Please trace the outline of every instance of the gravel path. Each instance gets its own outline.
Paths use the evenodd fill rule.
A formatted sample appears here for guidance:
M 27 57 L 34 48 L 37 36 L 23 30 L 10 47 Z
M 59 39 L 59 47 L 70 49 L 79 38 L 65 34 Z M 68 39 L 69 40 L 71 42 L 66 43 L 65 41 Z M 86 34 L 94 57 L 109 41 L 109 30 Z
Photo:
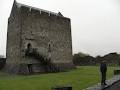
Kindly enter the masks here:
M 101 86 L 100 83 L 91 87 L 90 87 L 86 89 L 83 90 L 120 90 L 120 75 L 115 75 L 112 79 L 108 80 L 107 81 L 107 86 Z
M 120 90 L 120 81 L 107 88 L 104 90 Z

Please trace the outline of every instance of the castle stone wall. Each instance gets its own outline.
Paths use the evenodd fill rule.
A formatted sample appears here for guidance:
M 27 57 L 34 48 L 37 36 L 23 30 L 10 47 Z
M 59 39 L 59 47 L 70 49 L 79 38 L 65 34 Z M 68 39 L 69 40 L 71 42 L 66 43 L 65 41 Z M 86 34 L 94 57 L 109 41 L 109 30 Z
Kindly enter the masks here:
M 7 55 L 6 63 L 6 67 L 5 67 L 7 71 L 13 72 L 17 73 L 18 71 L 18 65 L 20 62 L 20 51 L 21 39 L 20 41 L 21 35 L 21 25 L 19 13 L 19 10 L 18 10 L 16 5 L 14 3 L 12 10 L 12 12 L 9 19 L 8 20 L 8 24 L 7 39 L 7 48 L 6 46 L 7 51 L 6 55 Z
M 50 58 L 51 62 L 53 63 L 63 71 L 70 69 L 74 67 L 72 60 L 72 49 L 71 30 L 71 26 L 70 19 L 59 15 L 50 13 L 51 12 L 41 11 L 39 10 L 31 7 L 31 8 L 27 6 L 14 4 L 13 7 L 10 18 L 9 19 L 8 29 L 7 46 L 7 66 L 11 67 L 12 68 L 13 72 L 15 68 L 15 73 L 17 71 L 24 72 L 28 69 L 27 68 L 28 67 L 23 64 L 31 64 L 34 70 L 34 71 L 38 72 L 40 69 L 43 73 L 46 70 L 42 69 L 43 67 L 39 61 L 40 60 L 36 60 L 36 58 L 29 58 L 25 56 L 25 52 L 29 43 L 30 44 L 32 45 L 32 48 L 36 49 L 39 54 L 47 58 Z M 20 69 L 21 66 L 23 66 L 21 69 L 23 70 L 17 70 L 17 68 L 16 68 L 13 67 L 18 67 Z M 25 68 L 22 68 L 26 66 L 26 70 Z

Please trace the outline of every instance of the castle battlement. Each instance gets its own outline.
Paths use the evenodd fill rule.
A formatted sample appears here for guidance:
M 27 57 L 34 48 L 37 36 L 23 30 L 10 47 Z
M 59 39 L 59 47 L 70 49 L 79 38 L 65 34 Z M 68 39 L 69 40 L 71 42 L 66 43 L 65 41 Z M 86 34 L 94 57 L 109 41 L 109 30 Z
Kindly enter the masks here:
M 46 10 L 34 7 L 27 5 L 22 4 L 15 1 L 16 4 L 18 8 L 22 9 L 22 11 L 29 12 L 33 13 L 31 12 L 38 14 L 42 14 L 43 13 L 50 16 L 53 15 L 61 17 L 65 17 L 59 12 L 57 13 Z
M 23 13 L 27 15 L 31 15 L 32 14 L 32 15 L 40 16 L 40 15 L 43 15 L 43 16 L 48 17 L 49 16 L 50 18 L 57 18 L 57 19 L 61 19 L 70 22 L 70 18 L 67 17 L 64 17 L 59 11 L 58 13 L 52 12 L 51 11 L 45 10 L 44 9 L 36 8 L 36 7 L 34 7 L 16 2 L 16 0 L 14 1 L 13 7 L 15 7 L 18 12 L 18 14 L 22 14 Z M 14 19 L 14 15 L 10 15 L 10 17 L 8 18 L 8 22 L 11 22 Z M 13 11 L 13 14 L 14 14 L 14 11 Z M 13 10 L 13 9 L 12 9 Z M 12 12 L 12 11 L 11 12 Z M 16 12 L 16 11 L 15 11 Z M 12 16 L 12 17 L 11 17 Z

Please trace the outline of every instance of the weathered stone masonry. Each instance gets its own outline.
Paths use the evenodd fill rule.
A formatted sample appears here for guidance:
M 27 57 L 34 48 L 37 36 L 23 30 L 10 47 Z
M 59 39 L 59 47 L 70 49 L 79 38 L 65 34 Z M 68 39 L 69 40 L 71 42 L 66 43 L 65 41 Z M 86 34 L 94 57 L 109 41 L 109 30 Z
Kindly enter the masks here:
M 46 59 L 50 59 L 51 64 L 60 69 L 58 70 L 60 71 L 64 71 L 72 69 L 74 66 L 72 60 L 72 49 L 71 30 L 70 19 L 65 17 L 63 17 L 61 13 L 55 13 L 48 11 L 32 7 L 21 4 L 20 4 L 15 1 L 12 9 L 11 14 L 8 21 L 8 25 L 7 42 L 7 56 L 6 65 L 5 69 L 10 72 L 13 73 L 21 73 L 23 74 L 30 73 L 31 70 L 34 73 L 42 73 L 47 72 L 46 68 L 50 68 L 51 67 L 47 67 L 41 63 L 42 59 L 41 61 L 36 58 L 30 56 L 26 56 L 26 49 L 28 48 L 28 44 L 30 44 L 32 48 L 42 56 L 48 58 Z

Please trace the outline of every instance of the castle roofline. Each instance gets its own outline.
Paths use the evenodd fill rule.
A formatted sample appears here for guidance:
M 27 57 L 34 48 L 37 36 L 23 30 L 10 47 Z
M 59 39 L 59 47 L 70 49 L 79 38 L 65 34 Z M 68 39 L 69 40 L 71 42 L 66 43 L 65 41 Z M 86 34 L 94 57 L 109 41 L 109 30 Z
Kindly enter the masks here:
M 56 13 L 51 11 L 46 10 L 35 7 L 34 7 L 20 3 L 19 3 L 15 0 L 14 2 L 18 7 L 22 7 L 21 6 L 29 8 L 31 11 L 31 9 L 36 10 L 41 12 L 41 11 L 49 14 L 50 16 L 51 14 L 54 15 L 64 17 L 60 12 Z

